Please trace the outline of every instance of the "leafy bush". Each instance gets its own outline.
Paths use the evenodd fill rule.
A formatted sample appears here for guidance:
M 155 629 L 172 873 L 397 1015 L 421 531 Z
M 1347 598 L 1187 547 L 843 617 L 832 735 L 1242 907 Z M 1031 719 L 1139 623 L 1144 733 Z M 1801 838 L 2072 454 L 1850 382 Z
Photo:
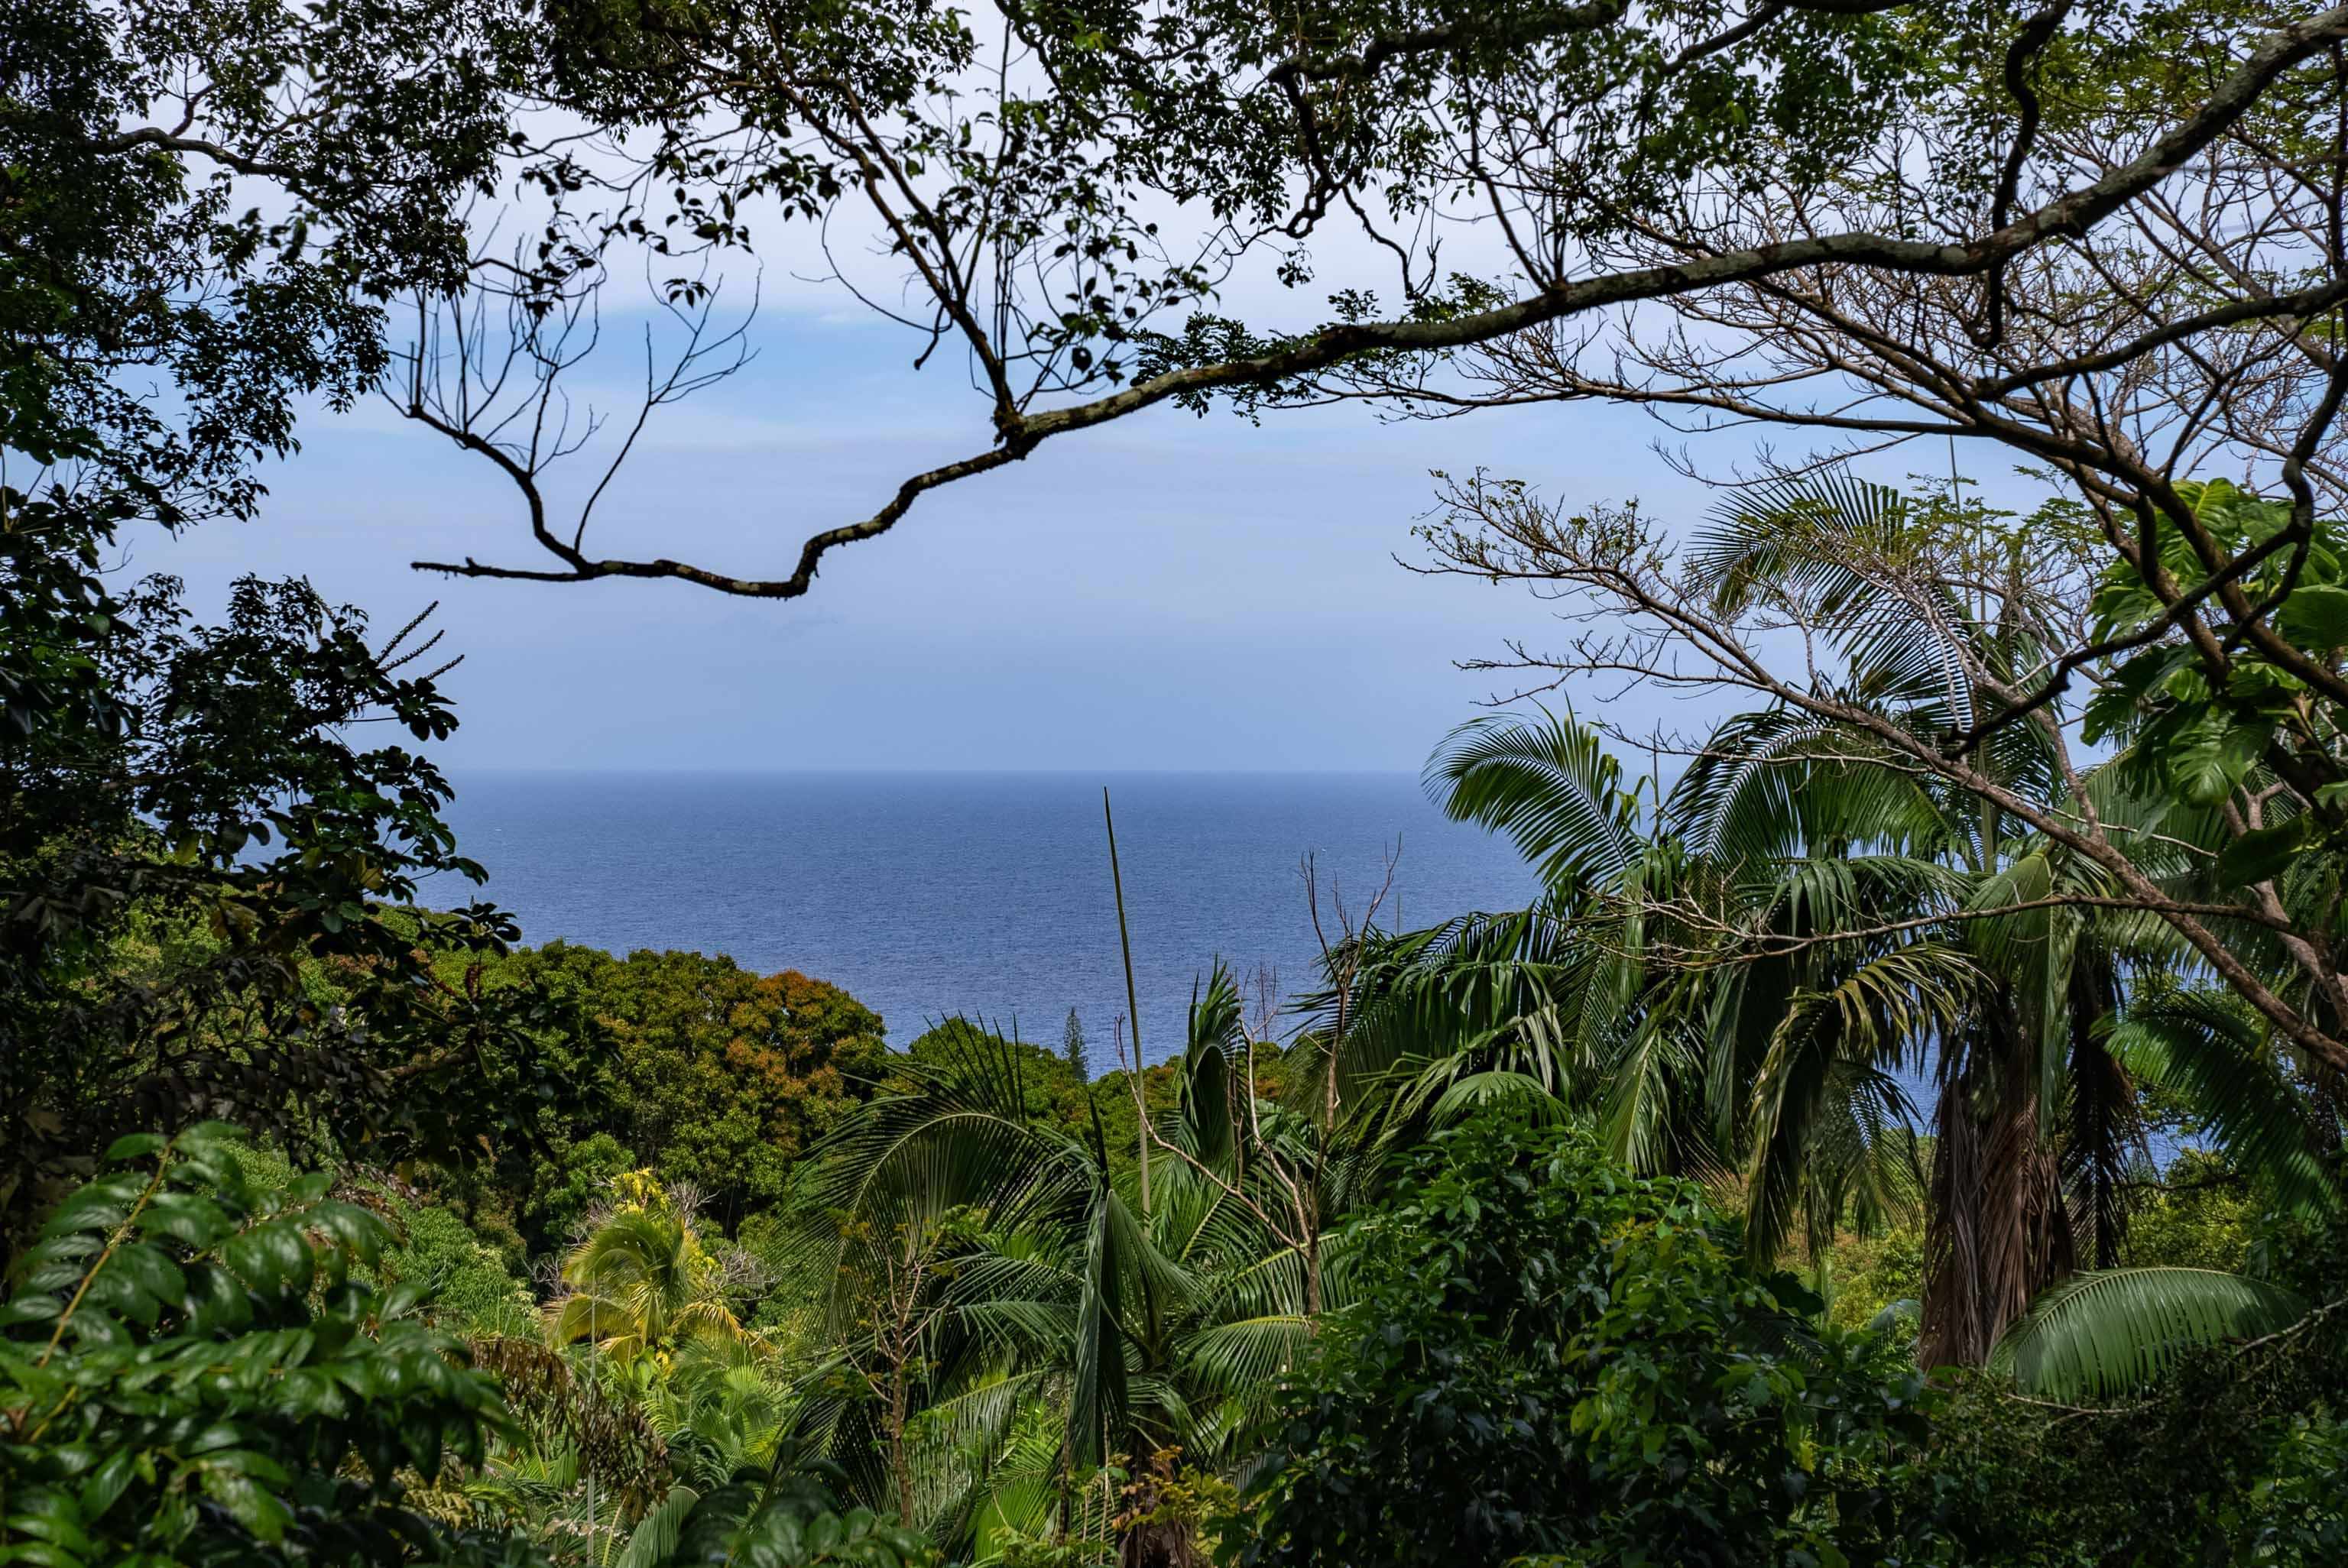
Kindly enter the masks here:
M 792 971 L 760 977 L 727 959 L 692 952 L 634 952 L 623 958 L 589 948 L 558 942 L 513 952 L 486 968 L 482 995 L 494 999 L 510 992 L 545 1000 L 531 1045 L 561 1081 L 561 1091 L 535 1104 L 536 1143 L 510 1141 L 495 1181 L 536 1249 L 564 1245 L 600 1184 L 620 1171 L 647 1164 L 666 1183 L 697 1189 L 705 1213 L 730 1233 L 749 1213 L 787 1202 L 794 1163 L 868 1094 L 887 1061 L 880 1018 L 835 986 Z
M 1900 1225 L 1877 1235 L 1839 1234 L 1826 1254 L 1828 1268 L 1830 1317 L 1848 1330 L 1869 1327 L 1885 1311 L 1921 1300 L 1926 1260 L 1925 1237 L 1921 1225 Z M 1912 1330 L 1915 1320 L 1910 1315 L 1908 1327 Z
M 2195 1568 L 2218 1563 L 2311 1568 L 2340 1562 L 2348 1530 L 2338 1485 L 2340 1462 L 2348 1455 L 2348 1428 L 2325 1411 L 2341 1391 L 2336 1349 L 2247 1366 L 2223 1355 L 2200 1358 L 2168 1376 L 2150 1397 L 2115 1409 L 2068 1409 L 2015 1398 L 2010 1385 L 1990 1373 L 1956 1374 L 1949 1402 L 1934 1422 L 1931 1444 L 1903 1472 L 1909 1492 L 1900 1504 L 1917 1548 L 1908 1560 L 1973 1568 Z
M 810 1478 L 788 1473 L 770 1485 L 732 1484 L 698 1496 L 683 1487 L 672 1494 L 672 1503 L 684 1503 L 672 1519 L 654 1521 L 630 1545 L 630 1568 L 639 1562 L 663 1568 L 725 1568 L 753 1563 L 760 1568 L 810 1568 L 835 1563 L 846 1568 L 934 1568 L 937 1553 L 913 1532 L 861 1508 L 838 1512 L 826 1491 Z
M 534 1326 L 538 1309 L 527 1287 L 508 1270 L 501 1257 L 453 1212 L 438 1206 L 403 1204 L 399 1215 L 405 1236 L 386 1252 L 381 1273 L 393 1285 L 410 1283 L 428 1287 L 432 1294 L 431 1317 L 438 1323 L 469 1336 L 517 1333 Z
M 0 1563 L 76 1568 L 82 1564 L 327 1564 L 523 1562 L 528 1553 L 510 1538 L 466 1535 L 403 1506 L 406 1479 L 433 1480 L 451 1459 L 476 1465 L 504 1416 L 495 1382 L 468 1366 L 460 1343 L 415 1315 L 425 1293 L 412 1285 L 379 1291 L 363 1282 L 391 1238 L 388 1225 L 367 1209 L 330 1198 L 330 1177 L 311 1173 L 280 1184 L 255 1179 L 240 1160 L 232 1131 L 208 1123 L 173 1138 L 127 1136 L 108 1151 L 108 1170 L 59 1207 L 23 1260 L 16 1286 L 0 1313 Z
M 1239 1562 L 1261 1565 L 1501 1562 L 1523 1554 L 1588 1563 L 1816 1563 L 1863 1559 L 1891 1526 L 1879 1475 L 1923 1425 L 1921 1377 L 1874 1337 L 1813 1328 L 1800 1315 L 1817 1307 L 1788 1276 L 1755 1276 L 1718 1216 L 1689 1183 L 1633 1178 L 1608 1163 L 1581 1129 L 1534 1129 L 1489 1114 L 1435 1136 L 1385 1201 L 1358 1220 L 1356 1297 L 1325 1325 L 1321 1352 L 1291 1391 L 1281 1458 L 1258 1491 Z
M 2082 1339 L 2105 1332 L 2122 1348 L 2098 1358 L 2120 1366 L 2132 1337 L 2138 1361 L 2158 1374 L 2118 1398 L 2096 1388 L 2026 1399 L 1997 1374 L 1955 1374 L 1927 1444 L 1900 1475 L 1919 1561 L 2012 1568 L 2185 1568 L 2219 1563 L 2306 1568 L 2348 1561 L 2348 1512 L 2338 1485 L 2348 1447 L 2348 1313 L 2338 1305 L 2348 1293 L 2348 1223 L 2333 1213 L 2274 1210 L 2260 1215 L 2258 1186 L 2235 1183 L 2209 1157 L 2188 1153 L 2169 1165 L 2171 1189 L 2135 1221 L 2128 1242 L 2134 1257 L 2194 1266 L 2240 1258 L 2250 1271 L 2240 1292 L 2295 1292 L 2315 1309 L 2284 1330 L 2242 1329 L 2197 1347 L 2151 1332 L 2157 1312 L 2081 1328 Z M 2034 1316 L 2060 1307 L 2084 1283 L 2050 1292 Z
M 598 1132 L 571 1143 L 553 1158 L 543 1161 L 535 1216 L 544 1235 L 564 1241 L 575 1239 L 588 1214 L 620 1174 L 640 1168 L 642 1162 L 609 1133 Z
M 2260 1194 L 2214 1153 L 2190 1149 L 2176 1157 L 2161 1173 L 2162 1184 L 2128 1219 L 2126 1259 L 2133 1265 L 2163 1265 L 2231 1271 L 2243 1269 L 2260 1219 Z

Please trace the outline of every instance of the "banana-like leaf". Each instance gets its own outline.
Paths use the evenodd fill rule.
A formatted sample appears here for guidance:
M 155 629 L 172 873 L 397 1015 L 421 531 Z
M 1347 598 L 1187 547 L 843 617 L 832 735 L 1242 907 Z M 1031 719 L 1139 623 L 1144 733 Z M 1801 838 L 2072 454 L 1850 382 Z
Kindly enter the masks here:
M 2068 1401 L 2106 1402 L 2143 1389 L 2189 1351 L 2277 1332 L 2302 1319 L 2311 1308 L 2299 1295 L 2264 1281 L 2216 1270 L 2160 1266 L 2080 1274 L 2043 1291 L 2027 1314 L 2009 1330 L 1992 1353 L 1991 1368 L 2011 1374 L 2024 1391 L 2039 1397 Z

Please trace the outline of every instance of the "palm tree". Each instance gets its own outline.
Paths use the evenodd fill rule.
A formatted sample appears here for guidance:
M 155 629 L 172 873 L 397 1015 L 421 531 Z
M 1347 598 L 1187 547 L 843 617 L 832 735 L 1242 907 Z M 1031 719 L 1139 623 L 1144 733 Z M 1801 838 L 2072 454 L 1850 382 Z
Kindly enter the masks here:
M 827 1282 L 837 1354 L 808 1378 L 797 1434 L 841 1466 L 858 1500 L 901 1510 L 943 1541 L 966 1540 L 983 1527 L 1041 1532 L 1065 1524 L 1080 1506 L 1072 1485 L 1116 1459 L 1133 1464 L 1169 1449 L 1206 1463 L 1237 1458 L 1278 1378 L 1309 1337 L 1304 1260 L 1264 1226 L 1265 1141 L 1278 1130 L 1234 1072 L 1236 988 L 1220 966 L 1193 1009 L 1180 1112 L 1152 1133 L 1161 1152 L 1147 1215 L 1125 1176 L 1113 1171 L 1099 1122 L 1074 1133 L 1031 1114 L 1016 1048 L 973 1030 L 948 1059 L 909 1066 L 897 1091 L 871 1101 L 821 1151 L 810 1204 L 828 1217 L 804 1233 L 800 1266 Z M 1137 1562 L 1178 1554 L 1171 1543 L 1127 1542 Z M 1032 1416 L 1054 1410 L 1047 1442 Z M 1323 1276 L 1343 1282 L 1342 1258 Z
M 1464 727 L 1428 765 L 1429 787 L 1452 815 L 1509 833 L 1543 876 L 1547 897 L 1534 909 L 1385 940 L 1363 974 L 1349 1053 L 1361 1075 L 1386 1083 L 1381 1113 L 1405 1124 L 1458 1092 L 1537 1086 L 1600 1114 L 1620 1157 L 1646 1168 L 1742 1170 L 1756 1253 L 1773 1257 L 1799 1222 L 1818 1235 L 1848 1211 L 1869 1216 L 1913 1199 L 1918 1123 L 1931 1130 L 1923 1350 L 1928 1361 L 1980 1361 L 2040 1292 L 2080 1265 L 2116 1263 L 2127 1168 L 2142 1152 L 2136 1074 L 2239 1091 L 2226 1128 L 2272 1160 L 2307 1149 L 2308 1127 L 2266 1050 L 2221 1049 L 2152 1005 L 2141 977 L 2192 972 L 2170 932 L 2152 917 L 2100 909 L 2101 876 L 1967 794 L 1902 769 L 1879 736 L 1779 703 L 1718 724 L 1665 799 L 1627 786 L 1595 733 L 1570 721 L 1493 717 Z M 1770 621 L 1811 638 L 1833 695 L 1911 733 L 1938 738 L 1972 726 L 2044 661 L 2043 615 L 2017 551 L 1948 550 L 1949 517 L 1880 487 L 1829 477 L 1766 487 L 1722 516 L 1691 555 L 1722 616 Z M 2009 791 L 2128 830 L 2182 879 L 2208 873 L 2192 843 L 2218 833 L 2145 786 L 2126 753 L 2095 767 L 2075 764 L 2058 720 L 1996 730 L 1974 761 Z M 2004 577 L 1990 595 L 1969 586 L 1993 569 Z
M 1496 716 L 1464 726 L 1428 765 L 1429 788 L 1452 814 L 1511 834 L 1548 886 L 1541 903 L 1512 915 L 1470 917 L 1437 930 L 1385 939 L 1371 963 L 1344 1055 L 1390 1142 L 1489 1093 L 1546 1094 L 1594 1115 L 1616 1156 L 1633 1167 L 1715 1177 L 1743 1169 L 1751 1192 L 1749 1231 L 1757 1251 L 1774 1256 L 1799 1217 L 1823 1224 L 1854 1209 L 1869 1221 L 1915 1208 L 1921 1180 L 1901 1051 L 1955 1016 L 1972 968 L 1962 954 L 1905 932 L 1842 939 L 1831 934 L 1879 921 L 1881 911 L 1952 900 L 1955 886 L 1936 865 L 1892 851 L 1758 856 L 1755 846 L 1783 840 L 1787 824 L 1767 821 L 1790 804 L 1813 842 L 1829 835 L 1814 791 L 1787 784 L 1788 755 L 1736 781 L 1686 780 L 1662 806 L 1624 778 L 1594 731 L 1546 714 L 1540 721 Z
M 690 1190 L 671 1190 L 641 1170 L 617 1178 L 615 1202 L 593 1221 L 562 1262 L 561 1277 L 570 1289 L 548 1307 L 535 1334 L 475 1340 L 476 1360 L 499 1373 L 519 1420 L 473 1491 L 476 1503 L 582 1543 L 588 1562 L 652 1561 L 630 1542 L 632 1530 L 649 1542 L 706 1493 L 769 1472 L 787 1455 L 782 1442 L 795 1402 L 773 1343 L 743 1325 L 727 1304 L 727 1265 L 703 1244 Z
M 694 1341 L 742 1342 L 750 1337 L 725 1300 L 722 1271 L 696 1234 L 689 1194 L 682 1201 L 640 1172 L 624 1178 L 626 1199 L 592 1226 L 564 1259 L 561 1274 L 570 1290 L 548 1307 L 548 1335 L 558 1345 L 587 1340 L 614 1360 L 674 1353 L 680 1345 Z

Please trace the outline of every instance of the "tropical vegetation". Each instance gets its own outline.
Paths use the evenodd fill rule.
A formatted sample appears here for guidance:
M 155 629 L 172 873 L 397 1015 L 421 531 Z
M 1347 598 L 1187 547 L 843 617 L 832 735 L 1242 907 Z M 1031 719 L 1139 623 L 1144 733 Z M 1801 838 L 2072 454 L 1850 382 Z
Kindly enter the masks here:
M 1399 1562 L 2307 1565 L 2348 1557 L 2348 974 L 2347 10 L 2223 0 L 1314 0 L 1275 12 L 1221 0 L 13 0 L 0 41 L 0 1565 L 968 1563 L 1079 1568 Z M 306 424 L 370 397 L 510 485 L 537 555 L 418 562 L 449 575 L 543 586 L 647 579 L 779 603 L 947 487 L 1163 404 L 1265 421 L 1334 402 L 1406 418 L 1611 401 L 1703 436 L 1752 425 L 1816 444 L 1732 471 L 1709 519 L 1670 518 L 1493 474 L 1438 475 L 1417 569 L 1521 588 L 1569 629 L 1477 660 L 1509 699 L 1440 743 L 1426 778 L 1442 809 L 1513 841 L 1539 897 L 1418 930 L 1313 900 L 1323 961 L 1306 995 L 1259 1004 L 1208 954 L 1176 1049 L 1116 1069 L 1073 1010 L 1054 1045 L 953 1018 L 908 1039 L 836 985 L 697 953 L 529 947 L 456 841 L 436 751 L 458 723 L 429 606 L 388 631 L 303 580 L 240 579 L 216 606 L 121 564 L 156 536 L 252 521 Z M 808 231 L 827 263 L 862 241 L 903 286 L 834 278 L 979 390 L 983 428 L 769 570 L 603 553 L 590 514 L 649 418 L 741 368 L 747 339 L 713 323 L 727 267 Z M 649 338 L 644 399 L 569 516 L 550 474 L 608 423 L 567 417 L 610 292 L 637 264 L 677 342 Z M 2001 510 L 1962 472 L 1956 448 L 2018 454 L 2029 511 Z M 1251 268 L 1309 308 L 1241 320 L 1220 291 Z M 1883 453 L 1947 445 L 1947 476 L 1888 484 Z M 1691 699 L 1681 731 L 1631 727 L 1653 691 Z

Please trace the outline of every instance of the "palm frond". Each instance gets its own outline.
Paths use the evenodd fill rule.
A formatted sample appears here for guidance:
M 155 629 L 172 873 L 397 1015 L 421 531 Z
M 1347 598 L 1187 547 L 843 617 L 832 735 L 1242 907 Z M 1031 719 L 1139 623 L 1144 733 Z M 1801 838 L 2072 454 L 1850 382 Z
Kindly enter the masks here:
M 1621 768 L 1596 733 L 1572 720 L 1544 713 L 1542 723 L 1515 715 L 1485 715 L 1456 729 L 1428 762 L 1424 776 L 1428 793 L 1451 818 L 1508 833 L 1552 892 L 1612 878 L 1634 858 L 1643 844 L 1637 797 L 1622 786 Z
M 658 1568 L 671 1560 L 676 1551 L 686 1518 L 702 1495 L 692 1487 L 680 1482 L 639 1522 L 618 1558 L 614 1568 Z
M 2110 1027 L 2107 1050 L 2137 1080 L 2175 1091 L 2207 1120 L 2231 1162 L 2271 1184 L 2280 1201 L 2291 1207 L 2316 1212 L 2338 1206 L 2341 1195 L 2306 1096 L 2288 1079 L 2256 1029 L 2228 995 L 2187 989 L 2144 997 L 2133 1001 Z
M 1523 1110 L 1534 1122 L 1558 1123 L 1566 1119 L 1566 1109 L 1542 1081 L 1524 1072 L 1505 1071 L 1469 1073 L 1449 1083 L 1428 1110 L 1432 1125 L 1447 1126 L 1495 1104 L 1509 1104 Z
M 1777 1026 L 1768 1059 L 1754 1082 L 1747 1243 L 1756 1259 L 1773 1260 L 1790 1235 L 1811 1164 L 1812 1139 L 1840 1091 L 1859 1086 L 1879 1093 L 1886 1080 L 1879 1072 L 1860 1071 L 1897 1059 L 1911 1041 L 1946 1029 L 1976 973 L 1963 955 L 1951 948 L 1921 942 L 1888 952 L 1857 968 L 1828 989 L 1798 996 Z
M 1990 1367 L 2012 1375 L 2024 1390 L 2037 1397 L 2071 1401 L 2106 1401 L 2141 1391 L 2188 1352 L 2281 1331 L 2306 1316 L 2310 1304 L 2290 1290 L 2244 1276 L 2198 1268 L 2147 1266 L 2076 1275 L 2043 1293 L 1994 1348 Z

